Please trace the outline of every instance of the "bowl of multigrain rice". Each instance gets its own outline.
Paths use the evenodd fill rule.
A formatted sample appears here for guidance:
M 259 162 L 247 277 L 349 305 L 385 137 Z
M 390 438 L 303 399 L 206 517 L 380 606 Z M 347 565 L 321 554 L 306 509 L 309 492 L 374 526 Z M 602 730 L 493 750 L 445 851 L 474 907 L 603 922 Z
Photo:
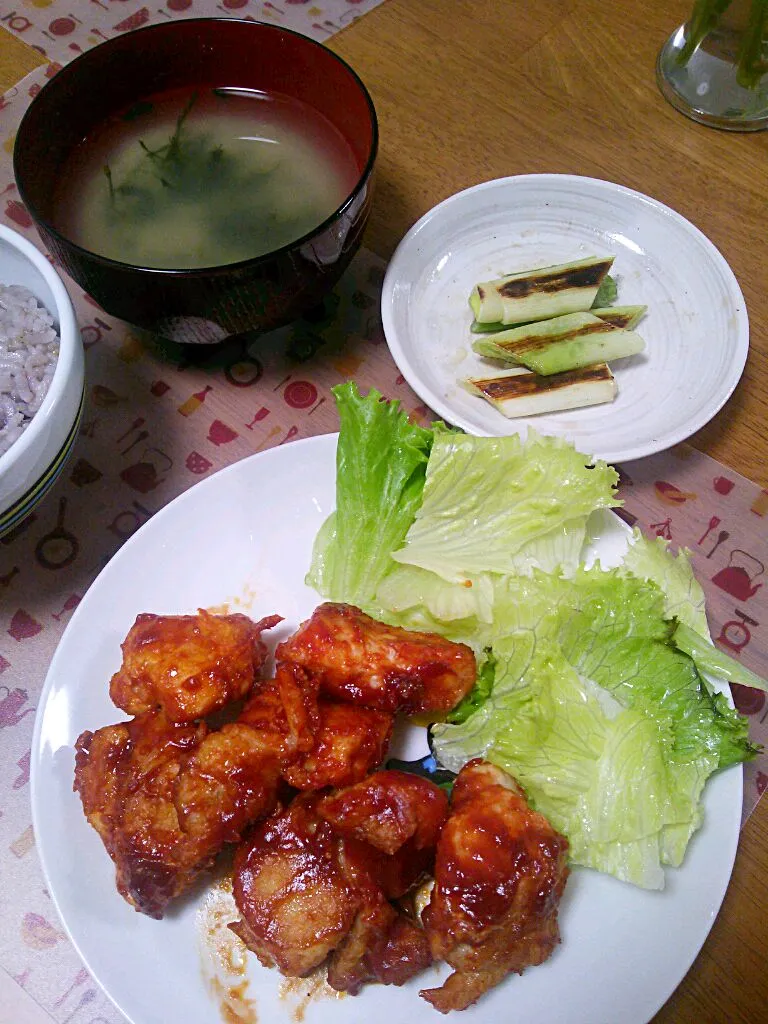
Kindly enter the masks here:
M 84 393 L 84 367 L 83 348 L 72 303 L 62 280 L 47 258 L 31 243 L 15 231 L 0 225 L 0 537 L 12 530 L 44 496 L 59 475 L 74 444 L 80 422 Z

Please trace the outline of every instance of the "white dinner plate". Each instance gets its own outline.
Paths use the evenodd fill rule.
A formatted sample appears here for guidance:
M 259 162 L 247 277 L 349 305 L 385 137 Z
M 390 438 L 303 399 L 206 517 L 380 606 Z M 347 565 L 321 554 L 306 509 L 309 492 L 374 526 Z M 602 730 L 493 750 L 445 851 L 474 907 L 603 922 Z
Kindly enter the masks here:
M 317 982 L 285 982 L 276 971 L 262 968 L 251 953 L 243 957 L 248 973 L 221 974 L 243 954 L 224 925 L 230 897 L 215 885 L 203 885 L 158 922 L 133 911 L 115 891 L 113 867 L 95 831 L 87 824 L 73 786 L 74 743 L 81 732 L 123 719 L 108 697 L 108 681 L 120 662 L 120 643 L 139 612 L 180 613 L 223 604 L 255 616 L 280 612 L 286 620 L 274 633 L 284 638 L 320 601 L 304 583 L 314 536 L 335 502 L 335 435 L 325 435 L 275 448 L 240 461 L 188 490 L 148 521 L 106 566 L 74 613 L 51 664 L 39 708 L 32 749 L 32 805 L 36 841 L 50 892 L 71 938 L 94 977 L 133 1024 L 216 1024 L 236 1018 L 244 1024 L 291 1024 L 300 1018 L 311 1024 L 387 1024 L 405 1020 L 421 1024 L 442 1019 L 417 993 L 437 982 L 437 967 L 402 988 L 369 986 L 357 997 L 334 998 Z M 711 927 L 728 884 L 739 833 L 743 773 L 737 766 L 710 780 L 705 791 L 705 825 L 692 840 L 682 869 L 670 870 L 665 892 L 646 892 L 586 869 L 573 869 L 560 910 L 562 942 L 548 962 L 509 979 L 459 1018 L 469 1022 L 535 1021 L 539 1024 L 645 1024 L 683 978 Z M 605 512 L 594 549 L 606 565 L 618 560 L 629 533 L 618 518 Z M 417 757 L 426 752 L 424 729 L 413 728 L 399 756 Z M 234 1003 L 241 1017 L 223 1017 L 222 1000 Z
M 639 458 L 679 443 L 707 423 L 726 402 L 742 374 L 748 351 L 748 317 L 740 287 L 724 258 L 704 234 L 676 212 L 639 192 L 602 180 L 569 175 L 542 174 L 497 179 L 459 192 L 433 208 L 411 228 L 399 245 L 386 271 L 382 297 L 383 328 L 395 362 L 414 391 L 445 420 L 476 435 L 495 436 L 535 430 L 571 439 L 579 450 L 614 463 Z M 644 304 L 649 311 L 636 329 L 647 343 L 645 353 L 612 363 L 619 393 L 613 403 L 510 420 L 483 399 L 467 392 L 458 381 L 470 376 L 487 376 L 496 365 L 473 353 L 468 298 L 473 285 L 523 270 L 594 256 L 615 255 L 612 273 L 618 284 L 617 305 Z

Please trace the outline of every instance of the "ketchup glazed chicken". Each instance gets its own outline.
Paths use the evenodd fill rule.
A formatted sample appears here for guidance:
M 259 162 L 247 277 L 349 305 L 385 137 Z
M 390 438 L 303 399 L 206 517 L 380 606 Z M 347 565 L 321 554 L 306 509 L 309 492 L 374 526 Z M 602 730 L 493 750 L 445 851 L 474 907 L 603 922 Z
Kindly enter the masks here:
M 230 926 L 263 965 L 300 977 L 323 965 L 332 988 L 355 995 L 370 983 L 401 986 L 434 962 L 445 961 L 454 970 L 442 985 L 419 993 L 440 1013 L 466 1008 L 509 974 L 545 961 L 559 941 L 557 911 L 567 876 L 567 841 L 527 804 L 523 791 L 505 771 L 481 759 L 468 762 L 454 781 L 451 798 L 429 779 L 383 767 L 397 714 L 447 713 L 473 688 L 477 668 L 472 650 L 436 635 L 388 626 L 350 605 L 325 603 L 275 650 L 275 669 L 264 679 L 269 653 L 261 635 L 282 621 L 276 614 L 254 622 L 242 615 L 139 616 L 122 645 L 123 663 L 110 682 L 111 699 L 133 718 L 81 734 L 76 744 L 75 782 L 85 814 L 114 862 L 117 890 L 136 910 L 160 919 L 170 901 L 184 894 L 224 847 L 234 844 L 233 895 L 240 919 Z M 418 913 L 419 898 L 431 884 L 429 903 Z

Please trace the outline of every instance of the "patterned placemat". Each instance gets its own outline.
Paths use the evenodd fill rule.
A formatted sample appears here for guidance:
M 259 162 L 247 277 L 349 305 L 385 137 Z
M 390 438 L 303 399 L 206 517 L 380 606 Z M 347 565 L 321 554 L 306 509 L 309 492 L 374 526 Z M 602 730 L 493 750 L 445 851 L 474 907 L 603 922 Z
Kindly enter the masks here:
M 621 496 L 624 500 L 623 519 L 650 534 L 666 538 L 674 550 L 682 546 L 691 552 L 693 566 L 706 594 L 709 625 L 715 643 L 762 677 L 768 679 L 768 590 L 765 586 L 768 563 L 766 528 L 768 513 L 768 492 L 684 443 L 669 451 L 621 466 Z M 768 748 L 768 710 L 765 693 L 735 684 L 732 689 L 737 708 L 750 718 L 750 739 Z M 764 753 L 746 766 L 742 824 L 753 810 L 768 783 L 768 754 Z
M 52 63 L 65 64 L 85 50 L 117 34 L 169 20 L 199 17 L 229 17 L 270 22 L 298 31 L 319 41 L 324 41 L 378 5 L 382 0 L 275 0 L 177 0 L 167 0 L 163 3 L 143 3 L 139 0 L 25 0 L 17 4 L 5 2 L 0 5 L 0 25 L 39 51 Z
M 34 715 L 48 663 L 71 612 L 106 560 L 153 512 L 203 476 L 262 447 L 336 428 L 327 389 L 357 368 L 354 356 L 342 345 L 322 376 L 304 369 L 304 363 L 325 341 L 326 321 L 299 324 L 272 338 L 253 355 L 245 343 L 237 352 L 219 353 L 220 366 L 186 366 L 176 353 L 148 354 L 136 336 L 97 309 L 74 283 L 69 282 L 87 350 L 88 401 L 81 435 L 65 474 L 42 505 L 0 547 L 0 876 L 4 880 L 0 933 L 0 1023 L 29 1024 L 53 1020 L 66 1024 L 124 1024 L 124 1019 L 95 984 L 64 935 L 39 870 L 29 807 L 30 748 Z M 37 1 L 0 9 L 0 25 L 42 52 L 52 62 L 36 70 L 0 99 L 0 214 L 8 224 L 40 244 L 16 192 L 10 164 L 15 131 L 29 101 L 61 64 L 111 35 L 168 18 L 219 15 L 273 21 L 322 41 L 376 6 L 381 0 L 257 3 L 250 0 L 169 0 L 165 5 L 149 6 L 131 1 L 71 3 Z M 387 356 L 378 325 L 367 314 L 377 306 L 381 266 L 361 255 L 327 310 L 343 328 L 352 317 L 372 357 L 370 374 L 393 394 L 405 393 Z
M 161 347 L 97 309 L 77 285 L 68 280 L 86 345 L 87 403 L 81 432 L 68 468 L 44 501 L 0 546 L 0 870 L 3 880 L 3 913 L 0 928 L 0 965 L 48 1019 L 75 1024 L 117 1024 L 124 1019 L 99 991 L 64 936 L 39 871 L 30 814 L 28 786 L 33 719 L 50 659 L 70 616 L 96 575 L 125 540 L 162 506 L 202 478 L 255 451 L 337 428 L 330 387 L 350 377 L 402 401 L 410 416 L 427 423 L 433 415 L 408 388 L 391 359 L 382 332 L 378 308 L 384 265 L 373 253 L 360 252 L 322 313 L 262 338 L 244 338 L 212 351 L 203 348 L 193 355 L 171 346 Z M 710 625 L 717 643 L 762 675 L 768 675 L 768 612 L 766 590 L 768 493 L 683 444 L 672 451 L 621 467 L 625 519 L 690 550 L 708 597 Z M 377 4 L 335 0 L 320 5 L 223 0 L 222 5 L 178 0 L 153 8 L 130 2 L 68 5 L 41 2 L 0 15 L 0 23 L 60 62 L 113 33 L 166 17 L 216 13 L 274 19 L 320 39 Z M 0 101 L 0 217 L 39 244 L 15 189 L 10 163 L 15 128 L 29 101 L 56 67 L 50 64 L 35 71 Z M 766 743 L 768 711 L 763 694 L 735 688 L 737 706 L 750 717 L 754 741 Z M 762 756 L 745 770 L 744 819 L 752 811 L 768 779 L 768 758 Z M 33 1019 L 14 1010 L 13 1024 Z

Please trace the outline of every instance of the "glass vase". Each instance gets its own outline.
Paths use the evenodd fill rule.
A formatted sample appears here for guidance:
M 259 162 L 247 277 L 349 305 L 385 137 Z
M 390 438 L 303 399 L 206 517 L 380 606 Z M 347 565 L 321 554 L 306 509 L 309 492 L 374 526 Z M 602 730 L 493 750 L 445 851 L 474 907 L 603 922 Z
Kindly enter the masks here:
M 690 17 L 667 41 L 660 51 L 656 71 L 659 88 L 669 102 L 688 117 L 707 125 L 735 131 L 753 131 L 768 128 L 768 0 L 695 0 Z

